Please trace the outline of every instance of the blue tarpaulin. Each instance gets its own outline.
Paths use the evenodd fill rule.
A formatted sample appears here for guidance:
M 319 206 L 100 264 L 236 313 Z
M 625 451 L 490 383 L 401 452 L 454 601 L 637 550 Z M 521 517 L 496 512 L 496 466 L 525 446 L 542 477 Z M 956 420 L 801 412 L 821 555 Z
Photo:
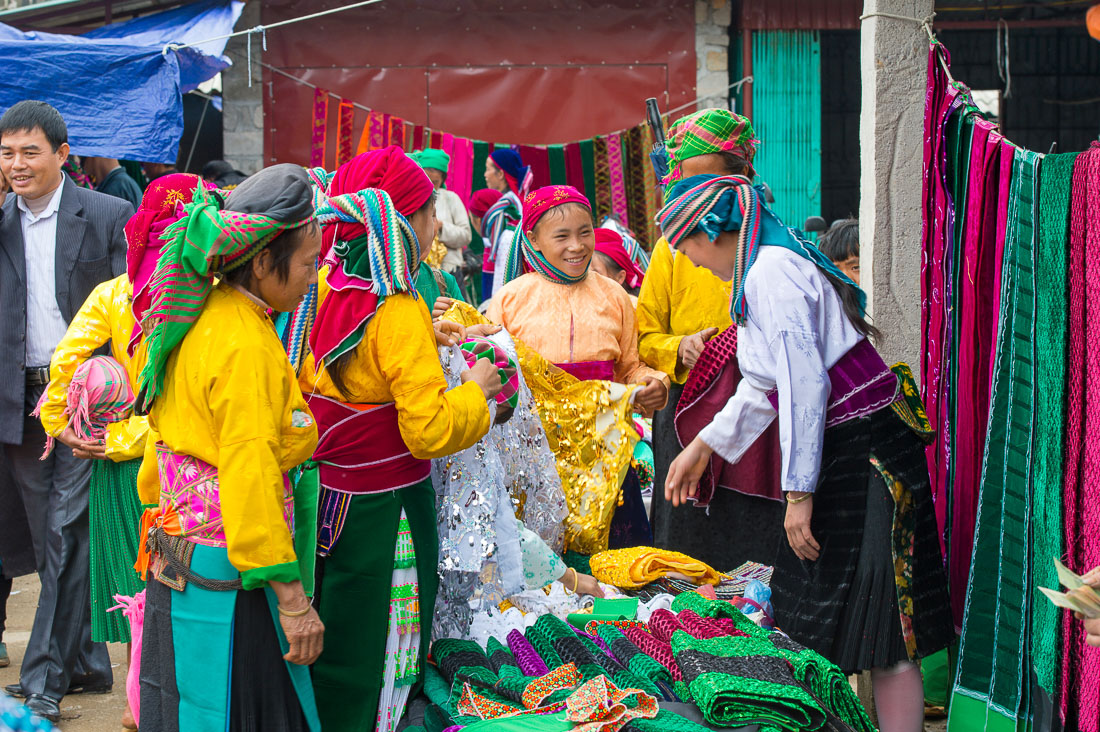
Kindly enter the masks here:
M 165 43 L 186 43 L 230 33 L 244 3 L 228 0 L 205 0 L 176 9 L 104 27 L 82 37 L 23 31 L 0 23 L 0 113 L 25 98 L 47 101 L 61 112 L 68 126 L 70 146 L 75 154 L 118 158 L 150 162 L 176 163 L 183 126 L 181 93 L 212 77 L 229 63 L 220 56 L 226 41 L 208 44 L 207 48 L 163 52 Z

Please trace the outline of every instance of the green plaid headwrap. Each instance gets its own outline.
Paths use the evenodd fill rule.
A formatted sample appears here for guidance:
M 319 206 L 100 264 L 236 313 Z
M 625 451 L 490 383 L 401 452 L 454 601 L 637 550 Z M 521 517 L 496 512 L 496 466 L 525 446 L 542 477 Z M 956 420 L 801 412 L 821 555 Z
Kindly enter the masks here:
M 706 154 L 733 152 L 744 158 L 749 164 L 748 178 L 756 175 L 751 165 L 754 158 L 757 144 L 751 122 L 748 118 L 720 108 L 712 108 L 699 111 L 681 118 L 670 128 L 666 147 L 669 158 L 670 173 L 662 182 L 667 186 L 681 179 L 681 164 L 687 159 Z
M 308 223 L 312 217 L 300 221 L 282 222 L 266 215 L 223 210 L 221 197 L 197 185 L 192 203 L 186 205 L 184 217 L 167 228 L 162 237 L 164 243 L 151 284 L 152 302 L 142 324 L 146 333 L 147 361 L 140 377 L 140 389 L 135 410 L 139 414 L 147 414 L 152 404 L 163 388 L 165 366 L 168 358 L 196 321 L 212 289 L 215 273 L 231 271 L 245 264 L 277 235 Z

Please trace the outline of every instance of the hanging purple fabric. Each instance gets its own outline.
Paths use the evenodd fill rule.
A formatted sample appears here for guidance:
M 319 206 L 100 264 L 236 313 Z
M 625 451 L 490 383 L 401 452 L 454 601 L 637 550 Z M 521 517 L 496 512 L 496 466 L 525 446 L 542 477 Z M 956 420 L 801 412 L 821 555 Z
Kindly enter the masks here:
M 576 188 L 591 199 L 593 194 L 586 190 L 584 176 L 583 162 L 579 143 L 569 143 L 564 146 L 564 151 L 566 170 L 566 179 L 568 184 Z

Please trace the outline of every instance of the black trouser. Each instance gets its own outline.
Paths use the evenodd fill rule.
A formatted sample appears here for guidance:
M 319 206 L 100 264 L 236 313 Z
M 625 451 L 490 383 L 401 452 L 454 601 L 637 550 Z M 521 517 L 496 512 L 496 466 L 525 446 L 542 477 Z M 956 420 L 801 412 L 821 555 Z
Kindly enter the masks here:
M 6 610 L 7 602 L 10 596 L 13 582 L 11 578 L 4 577 L 0 572 L 0 642 L 3 642 L 3 635 L 5 628 L 6 619 L 7 615 Z
M 73 457 L 71 450 L 60 444 L 45 460 L 40 460 L 47 436 L 37 418 L 25 418 L 23 440 L 19 445 L 5 445 L 6 455 L 22 498 L 29 522 L 41 589 L 33 626 L 21 669 L 20 682 L 26 694 L 44 694 L 56 700 L 64 696 L 73 675 L 88 676 L 87 682 L 112 682 L 112 672 L 106 644 L 92 644 L 90 629 L 90 602 L 88 505 L 91 462 Z M 33 411 L 44 387 L 27 387 L 25 405 L 27 416 Z

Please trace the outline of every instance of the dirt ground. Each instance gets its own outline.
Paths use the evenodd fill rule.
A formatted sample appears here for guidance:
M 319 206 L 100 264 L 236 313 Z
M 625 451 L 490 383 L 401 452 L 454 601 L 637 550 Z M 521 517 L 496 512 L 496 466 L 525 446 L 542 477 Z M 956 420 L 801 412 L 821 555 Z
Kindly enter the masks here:
M 121 720 L 125 702 L 124 689 L 127 666 L 125 646 L 120 644 L 110 644 L 109 648 L 114 672 L 115 686 L 111 693 L 103 695 L 75 695 L 67 697 L 61 703 L 62 720 L 58 726 L 64 732 L 117 732 L 122 729 Z M 18 682 L 19 668 L 30 632 L 38 595 L 38 581 L 35 575 L 15 579 L 12 598 L 8 602 L 8 620 L 4 638 L 12 662 L 10 667 L 0 669 L 0 687 Z M 926 732 L 946 732 L 946 721 L 931 721 L 926 724 Z
M 74 695 L 66 697 L 61 703 L 62 720 L 58 726 L 64 732 L 119 732 L 125 703 L 124 689 L 127 666 L 125 646 L 121 644 L 109 644 L 115 681 L 113 692 L 103 695 Z M 35 574 L 15 579 L 12 595 L 8 604 L 8 616 L 4 638 L 11 660 L 11 666 L 0 669 L 0 687 L 19 682 L 19 667 L 29 638 L 38 596 L 38 581 Z

